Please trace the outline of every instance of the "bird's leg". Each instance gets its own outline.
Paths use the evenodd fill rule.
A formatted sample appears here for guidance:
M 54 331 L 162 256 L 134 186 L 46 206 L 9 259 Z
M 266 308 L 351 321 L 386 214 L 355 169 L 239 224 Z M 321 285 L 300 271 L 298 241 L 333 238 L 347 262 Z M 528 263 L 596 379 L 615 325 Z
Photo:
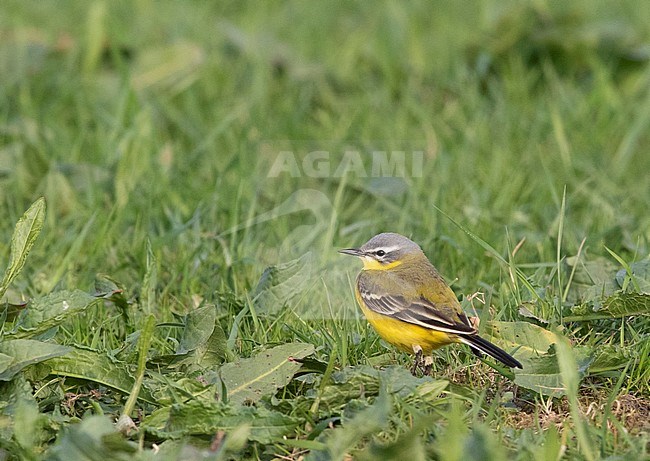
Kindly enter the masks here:
M 427 355 L 424 359 L 424 367 L 423 374 L 426 376 L 431 376 L 433 362 L 433 358 L 431 355 Z
M 414 345 L 413 348 L 414 354 L 415 352 L 415 357 L 413 365 L 411 369 L 411 373 L 415 376 L 417 372 L 418 368 L 420 368 L 422 364 L 422 357 L 423 353 L 422 348 L 418 345 Z

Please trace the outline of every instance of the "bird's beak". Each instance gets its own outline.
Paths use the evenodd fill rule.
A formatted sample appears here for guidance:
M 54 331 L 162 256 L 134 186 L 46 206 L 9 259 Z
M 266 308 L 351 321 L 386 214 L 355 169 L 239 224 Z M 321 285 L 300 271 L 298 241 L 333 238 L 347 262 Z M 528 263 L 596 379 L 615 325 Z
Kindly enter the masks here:
M 339 253 L 360 257 L 363 256 L 363 252 L 359 249 L 353 248 L 346 248 L 348 249 L 343 249 L 339 250 Z

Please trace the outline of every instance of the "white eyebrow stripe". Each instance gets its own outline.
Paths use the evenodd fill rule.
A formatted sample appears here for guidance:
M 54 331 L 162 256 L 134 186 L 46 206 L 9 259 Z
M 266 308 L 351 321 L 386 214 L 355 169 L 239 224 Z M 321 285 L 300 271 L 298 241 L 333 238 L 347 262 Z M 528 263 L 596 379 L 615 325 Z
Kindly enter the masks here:
M 372 249 L 373 252 L 378 252 L 376 251 L 382 250 L 386 253 L 389 253 L 400 248 L 400 246 L 394 245 L 396 246 L 384 247 L 377 247 Z

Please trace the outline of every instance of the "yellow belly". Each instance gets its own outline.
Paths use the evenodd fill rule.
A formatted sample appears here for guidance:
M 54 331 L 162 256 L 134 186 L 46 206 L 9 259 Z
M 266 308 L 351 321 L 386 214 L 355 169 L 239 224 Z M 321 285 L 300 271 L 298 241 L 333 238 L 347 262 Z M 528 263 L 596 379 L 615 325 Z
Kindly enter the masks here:
M 381 338 L 405 352 L 414 353 L 413 348 L 415 345 L 421 347 L 424 354 L 430 354 L 432 350 L 457 341 L 456 336 L 443 332 L 415 325 L 388 317 L 384 315 L 373 312 L 361 304 L 361 308 L 369 322 L 377 332 Z

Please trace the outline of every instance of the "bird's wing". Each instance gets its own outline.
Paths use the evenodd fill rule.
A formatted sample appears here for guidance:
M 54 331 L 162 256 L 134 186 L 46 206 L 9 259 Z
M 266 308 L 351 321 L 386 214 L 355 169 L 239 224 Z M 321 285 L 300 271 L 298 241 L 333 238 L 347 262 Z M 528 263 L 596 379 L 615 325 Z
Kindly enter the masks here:
M 445 313 L 443 307 L 421 296 L 413 300 L 400 295 L 391 295 L 372 288 L 377 288 L 360 277 L 358 281 L 359 294 L 367 307 L 377 313 L 412 324 L 436 330 L 460 335 L 475 334 L 476 330 L 471 324 L 465 314 L 461 310 L 458 314 L 459 321 L 451 318 Z

